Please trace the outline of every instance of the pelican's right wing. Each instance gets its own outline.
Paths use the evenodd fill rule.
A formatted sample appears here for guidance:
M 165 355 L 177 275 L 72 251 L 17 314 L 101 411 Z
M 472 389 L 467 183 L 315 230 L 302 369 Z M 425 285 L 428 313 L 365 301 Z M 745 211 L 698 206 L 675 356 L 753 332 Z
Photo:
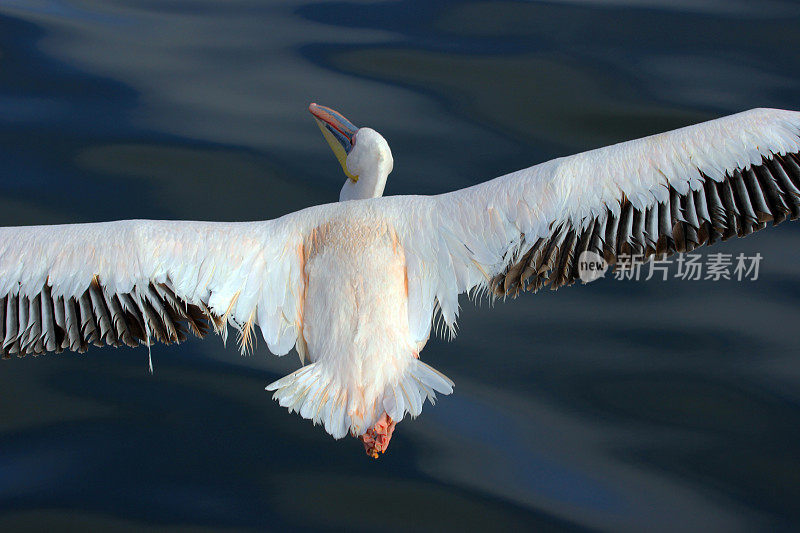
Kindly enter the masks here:
M 133 220 L 103 223 L 0 228 L 0 353 L 5 357 L 65 350 L 85 351 L 89 345 L 134 346 L 154 340 L 170 343 L 184 340 L 186 329 L 202 337 L 211 325 L 224 335 L 227 322 L 240 329 L 245 346 L 257 322 L 271 351 L 282 356 L 294 346 L 297 337 L 303 288 L 301 239 L 291 216 L 267 222 L 227 223 Z
M 642 260 L 654 254 L 682 252 L 729 237 L 747 235 L 768 225 L 800 217 L 800 112 L 759 109 L 543 163 L 463 190 L 432 197 L 406 197 L 395 200 L 396 218 L 407 259 L 410 325 L 416 341 L 428 337 L 433 310 L 438 306 L 451 331 L 458 313 L 458 294 L 478 288 L 491 289 L 497 295 L 514 294 L 521 289 L 537 290 L 547 283 L 554 289 L 573 282 L 578 276 L 578 256 L 585 251 L 595 251 L 613 265 L 623 254 Z

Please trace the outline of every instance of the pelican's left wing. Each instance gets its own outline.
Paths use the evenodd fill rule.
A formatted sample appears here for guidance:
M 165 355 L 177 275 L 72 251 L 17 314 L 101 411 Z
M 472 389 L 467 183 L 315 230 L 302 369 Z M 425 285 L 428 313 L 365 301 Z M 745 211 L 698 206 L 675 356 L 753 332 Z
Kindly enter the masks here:
M 716 120 L 547 162 L 476 186 L 434 197 L 407 197 L 398 220 L 407 257 L 410 323 L 413 335 L 420 341 L 428 336 L 433 310 L 437 304 L 446 323 L 452 327 L 458 313 L 457 294 L 477 288 L 489 288 L 499 295 L 516 294 L 520 289 L 537 290 L 548 283 L 553 289 L 574 282 L 578 275 L 577 257 L 587 249 L 603 256 L 612 265 L 624 254 L 640 261 L 655 254 L 681 252 L 734 236 L 740 236 L 800 215 L 800 112 L 758 109 Z
M 0 228 L 0 353 L 5 357 L 65 350 L 85 351 L 89 345 L 135 346 L 157 340 L 167 343 L 180 342 L 188 330 L 202 337 L 210 325 L 224 335 L 228 322 L 241 331 L 245 349 L 254 325 L 258 324 L 271 351 L 282 356 L 296 344 L 303 287 L 301 239 L 291 215 L 274 221 L 243 223 L 132 220 L 104 223 Z

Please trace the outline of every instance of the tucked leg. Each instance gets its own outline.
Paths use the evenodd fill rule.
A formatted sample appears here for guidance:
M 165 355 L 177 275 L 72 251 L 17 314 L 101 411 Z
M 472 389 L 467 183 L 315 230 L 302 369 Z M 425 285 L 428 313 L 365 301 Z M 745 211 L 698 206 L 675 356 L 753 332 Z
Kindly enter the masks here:
M 358 438 L 363 442 L 367 455 L 373 458 L 377 458 L 379 454 L 385 452 L 388 446 L 396 424 L 385 412 L 374 426 Z

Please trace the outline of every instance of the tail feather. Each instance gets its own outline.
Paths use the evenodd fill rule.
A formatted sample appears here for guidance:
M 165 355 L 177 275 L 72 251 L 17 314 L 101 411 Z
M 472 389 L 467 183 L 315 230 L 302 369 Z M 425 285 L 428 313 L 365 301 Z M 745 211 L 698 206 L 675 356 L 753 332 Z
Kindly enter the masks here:
M 317 363 L 307 365 L 267 386 L 266 390 L 275 391 L 272 397 L 291 412 L 298 412 L 302 417 L 324 425 L 326 431 L 338 440 L 349 432 L 355 435 L 361 435 L 373 426 L 384 411 L 395 421 L 399 422 L 408 412 L 413 418 L 420 414 L 426 398 L 434 405 L 437 392 L 447 395 L 453 392 L 453 382 L 443 374 L 417 359 L 413 359 L 397 381 L 386 385 L 382 395 L 369 401 L 369 406 L 355 404 L 365 400 L 351 396 L 346 388 L 340 386 L 331 376 L 329 370 Z
M 383 400 L 383 406 L 387 414 L 394 420 L 400 422 L 407 411 L 414 418 L 421 413 L 424 402 L 426 398 L 434 405 L 436 400 L 436 392 L 446 395 L 452 393 L 454 384 L 448 377 L 419 360 L 414 358 L 397 384 L 387 386 Z

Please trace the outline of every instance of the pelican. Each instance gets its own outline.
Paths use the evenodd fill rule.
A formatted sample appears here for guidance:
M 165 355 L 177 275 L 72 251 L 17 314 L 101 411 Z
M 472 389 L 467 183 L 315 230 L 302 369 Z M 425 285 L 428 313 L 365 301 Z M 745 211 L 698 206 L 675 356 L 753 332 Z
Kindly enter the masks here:
M 0 228 L 0 339 L 3 356 L 86 350 L 89 345 L 132 346 L 182 342 L 190 332 L 201 337 L 212 330 L 226 338 L 229 326 L 238 331 L 241 352 L 249 350 L 257 326 L 271 353 L 281 356 L 296 348 L 302 367 L 266 387 L 280 405 L 319 425 L 337 440 L 349 433 L 360 439 L 370 457 L 385 451 L 398 421 L 420 415 L 424 403 L 453 392 L 453 381 L 418 358 L 437 319 L 454 335 L 461 293 L 486 294 L 496 298 L 572 284 L 578 277 L 578 256 L 588 250 L 615 264 L 627 253 L 642 259 L 682 252 L 800 217 L 800 112 L 756 109 L 684 128 L 539 164 L 468 188 L 435 196 L 381 196 L 394 162 L 387 141 L 372 128 L 358 128 L 334 110 L 311 103 L 310 110 L 346 175 L 339 202 L 310 207 L 272 220 L 245 223 L 133 220 L 85 224 Z

